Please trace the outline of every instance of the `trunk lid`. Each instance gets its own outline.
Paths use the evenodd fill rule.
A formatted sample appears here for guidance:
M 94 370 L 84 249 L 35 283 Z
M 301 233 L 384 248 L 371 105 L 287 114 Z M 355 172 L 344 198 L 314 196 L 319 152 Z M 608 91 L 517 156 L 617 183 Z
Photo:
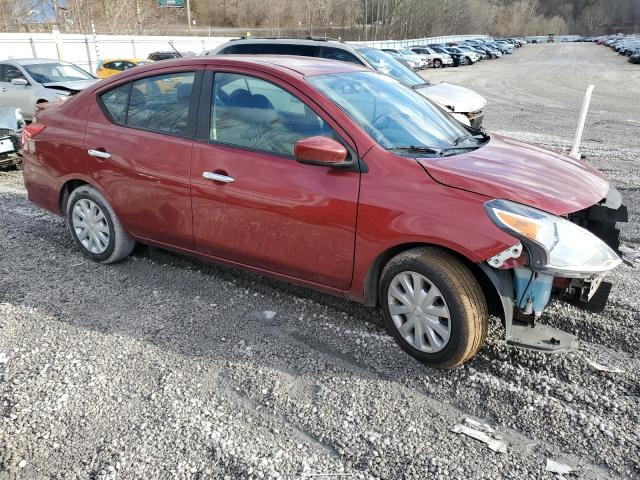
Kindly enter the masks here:
M 500 198 L 528 205 L 556 215 L 563 215 L 586 208 L 598 202 L 606 196 L 609 189 L 609 183 L 601 173 L 583 162 L 561 154 L 499 135 L 492 134 L 489 142 L 477 150 L 447 157 L 437 158 L 424 158 L 417 160 L 436 181 L 445 185 L 481 194 L 493 198 Z

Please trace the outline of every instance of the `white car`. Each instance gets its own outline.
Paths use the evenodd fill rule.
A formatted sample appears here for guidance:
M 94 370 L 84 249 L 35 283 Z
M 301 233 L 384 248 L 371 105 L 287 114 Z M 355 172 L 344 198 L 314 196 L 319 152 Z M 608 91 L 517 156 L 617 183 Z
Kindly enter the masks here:
M 51 101 L 64 100 L 87 87 L 97 81 L 95 77 L 74 64 L 50 59 L 22 59 L 0 61 L 0 106 L 7 106 L 21 109 L 24 120 L 31 121 L 36 104 Z
M 428 61 L 410 50 L 406 49 L 382 48 L 381 50 L 391 55 L 402 63 L 408 66 L 414 70 L 424 69 L 428 67 Z
M 470 89 L 447 83 L 430 83 L 387 53 L 364 45 L 352 44 L 339 41 L 320 39 L 261 39 L 253 38 L 232 40 L 213 49 L 204 51 L 201 55 L 221 55 L 226 54 L 237 55 L 256 54 L 275 55 L 292 55 L 330 59 L 358 64 L 386 74 L 418 92 L 445 110 L 462 123 L 475 127 L 480 127 L 483 116 L 483 109 L 486 104 L 486 99 Z
M 410 50 L 424 59 L 428 61 L 429 65 L 434 68 L 439 68 L 447 66 L 453 66 L 454 62 L 452 57 L 447 54 L 438 53 L 428 47 L 411 47 Z
M 19 108 L 0 106 L 0 169 L 4 169 L 20 164 L 21 159 L 20 154 L 20 146 L 22 131 L 24 127 L 25 123 Z

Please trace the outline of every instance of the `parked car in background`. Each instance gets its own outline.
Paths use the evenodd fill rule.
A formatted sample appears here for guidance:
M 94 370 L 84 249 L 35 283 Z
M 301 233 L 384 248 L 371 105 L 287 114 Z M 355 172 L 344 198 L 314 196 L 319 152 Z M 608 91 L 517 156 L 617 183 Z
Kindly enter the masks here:
M 121 72 L 125 70 L 150 63 L 152 60 L 126 58 L 128 59 L 109 59 L 100 62 L 96 71 L 97 76 L 100 78 L 107 78 L 107 77 Z
M 19 166 L 21 162 L 21 137 L 25 123 L 19 108 L 3 106 L 0 106 L 0 169 L 5 169 L 14 166 Z
M 424 46 L 418 46 L 416 47 L 411 47 L 410 50 L 419 55 L 428 62 L 429 65 L 434 68 L 439 68 L 449 66 L 453 66 L 454 62 L 451 56 L 447 54 L 434 52 L 434 50 L 428 47 Z
M 468 128 L 397 80 L 362 66 L 329 60 L 275 56 L 218 57 L 213 56 L 143 66 L 102 81 L 67 102 L 40 107 L 35 122 L 25 128 L 23 157 L 25 186 L 30 201 L 65 218 L 74 244 L 89 260 L 106 265 L 126 258 L 139 242 L 246 269 L 380 308 L 387 327 L 401 348 L 423 364 L 451 369 L 474 357 L 487 337 L 490 314 L 503 318 L 509 342 L 538 350 L 560 351 L 572 348 L 573 336 L 539 322 L 551 297 L 587 308 L 604 307 L 612 285 L 602 279 L 619 265 L 617 224 L 626 214 L 617 191 L 598 170 L 576 159 L 512 139 Z M 158 86 L 169 78 L 178 88 L 163 92 Z
M 77 66 L 71 63 L 48 59 L 19 59 L 0 61 L 0 105 L 9 107 L 20 108 L 25 120 L 31 121 L 35 105 L 39 103 L 51 101 L 63 101 L 96 82 L 96 77 Z
M 476 56 L 472 56 L 454 47 L 432 47 L 435 52 L 441 53 L 445 53 L 451 56 L 454 62 L 454 66 L 462 66 L 471 65 L 476 62 L 472 59 Z
M 380 50 L 389 54 L 395 58 L 403 64 L 413 70 L 417 70 L 427 68 L 428 64 L 426 60 L 421 57 L 410 50 L 387 48 L 382 48 Z
M 456 48 L 464 52 L 471 57 L 474 62 L 478 62 L 484 59 L 488 59 L 489 57 L 484 51 L 480 51 L 476 48 L 465 45 L 460 45 Z
M 173 51 L 156 51 L 158 52 L 153 52 L 148 55 L 147 59 L 152 61 L 156 61 L 169 60 L 179 58 L 183 56 L 181 53 Z
M 325 39 L 257 39 L 235 39 L 203 53 L 203 55 L 244 54 L 292 55 L 324 58 L 358 64 L 382 72 L 409 86 L 422 95 L 440 106 L 461 122 L 479 128 L 484 115 L 483 111 L 486 101 L 482 96 L 464 87 L 443 82 L 439 83 L 432 83 L 426 80 L 385 52 L 366 46 Z

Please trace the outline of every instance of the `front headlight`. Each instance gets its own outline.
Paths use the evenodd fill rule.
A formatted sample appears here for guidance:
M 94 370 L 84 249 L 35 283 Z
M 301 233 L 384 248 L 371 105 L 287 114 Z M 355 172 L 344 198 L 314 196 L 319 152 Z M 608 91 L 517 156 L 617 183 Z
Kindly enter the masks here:
M 491 200 L 485 204 L 485 210 L 494 223 L 503 230 L 521 240 L 526 247 L 531 258 L 531 268 L 537 272 L 571 278 L 590 278 L 612 270 L 621 263 L 621 259 L 607 244 L 587 230 L 561 217 L 555 216 L 534 208 L 504 200 Z

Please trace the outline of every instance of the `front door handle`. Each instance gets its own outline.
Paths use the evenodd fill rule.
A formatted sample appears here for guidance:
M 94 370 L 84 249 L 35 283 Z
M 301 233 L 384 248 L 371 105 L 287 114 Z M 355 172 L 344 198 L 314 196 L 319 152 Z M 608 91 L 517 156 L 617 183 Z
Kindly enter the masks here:
M 208 172 L 204 171 L 202 175 L 205 179 L 212 180 L 217 182 L 228 183 L 232 183 L 234 182 L 234 178 L 229 176 L 212 172 Z
M 89 155 L 97 158 L 104 159 L 110 159 L 112 155 L 104 151 L 92 149 L 89 149 L 88 152 Z

